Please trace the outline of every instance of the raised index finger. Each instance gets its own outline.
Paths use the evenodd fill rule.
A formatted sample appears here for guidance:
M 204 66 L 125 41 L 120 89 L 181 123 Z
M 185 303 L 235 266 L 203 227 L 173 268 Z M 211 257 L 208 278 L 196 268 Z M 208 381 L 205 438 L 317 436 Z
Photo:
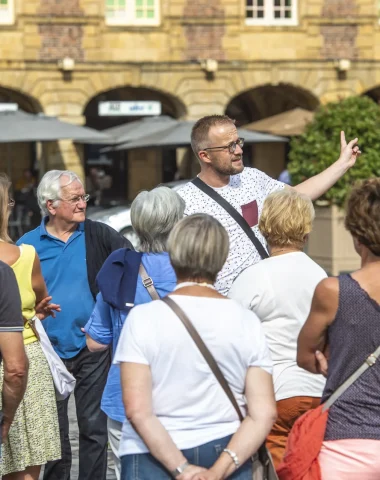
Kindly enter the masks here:
M 344 148 L 348 145 L 347 144 L 345 136 L 345 132 L 343 131 L 341 131 L 340 137 L 341 143 L 341 147 Z

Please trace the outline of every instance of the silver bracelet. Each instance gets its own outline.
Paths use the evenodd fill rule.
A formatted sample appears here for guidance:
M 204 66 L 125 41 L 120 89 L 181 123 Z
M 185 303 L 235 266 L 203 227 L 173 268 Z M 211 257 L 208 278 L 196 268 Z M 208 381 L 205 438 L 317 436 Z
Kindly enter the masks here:
M 185 469 L 190 465 L 188 461 L 187 461 L 181 465 L 174 470 L 170 472 L 173 477 L 175 478 L 181 474 L 182 474 Z
M 232 459 L 234 463 L 236 468 L 237 468 L 241 465 L 240 464 L 238 457 L 236 453 L 228 449 L 224 449 L 223 452 L 227 453 Z

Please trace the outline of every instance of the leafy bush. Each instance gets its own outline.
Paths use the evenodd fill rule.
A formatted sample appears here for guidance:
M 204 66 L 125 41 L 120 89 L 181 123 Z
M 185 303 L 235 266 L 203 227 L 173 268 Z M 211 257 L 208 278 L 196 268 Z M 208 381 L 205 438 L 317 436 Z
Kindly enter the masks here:
M 299 137 L 294 137 L 291 141 L 290 159 L 288 167 L 294 185 L 321 172 L 337 160 L 340 152 L 340 131 L 344 129 L 347 142 L 357 137 L 362 154 L 358 159 L 356 163 L 322 198 L 330 203 L 342 207 L 353 183 L 367 178 L 380 176 L 380 107 L 371 98 L 364 97 L 350 97 L 336 103 L 331 103 L 321 107 L 317 111 L 313 122 L 308 125 L 303 135 Z

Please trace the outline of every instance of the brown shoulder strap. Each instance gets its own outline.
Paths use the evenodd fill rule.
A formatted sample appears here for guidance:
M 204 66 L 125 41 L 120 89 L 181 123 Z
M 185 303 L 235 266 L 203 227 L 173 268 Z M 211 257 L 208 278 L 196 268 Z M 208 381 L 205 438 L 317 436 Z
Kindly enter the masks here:
M 235 397 L 232 392 L 224 376 L 211 353 L 205 344 L 197 331 L 186 314 L 171 297 L 166 296 L 161 300 L 168 305 L 178 317 L 184 325 L 190 335 L 206 361 L 218 381 L 232 404 L 238 415 L 240 421 L 243 421 L 244 419 Z
M 157 300 L 161 299 L 157 291 L 154 286 L 153 280 L 152 279 L 148 274 L 141 261 L 139 269 L 139 273 L 142 279 L 143 284 L 144 286 L 147 290 L 152 299 L 153 300 Z

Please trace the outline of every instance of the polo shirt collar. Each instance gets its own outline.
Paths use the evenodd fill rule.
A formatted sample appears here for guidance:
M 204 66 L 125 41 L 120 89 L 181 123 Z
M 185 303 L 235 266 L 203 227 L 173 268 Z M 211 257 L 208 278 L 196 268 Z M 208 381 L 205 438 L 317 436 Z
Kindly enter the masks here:
M 42 219 L 40 226 L 40 237 L 44 237 L 49 236 L 49 234 L 46 228 L 46 225 L 50 217 L 46 216 Z M 77 231 L 83 232 L 84 230 L 84 222 L 80 222 L 77 227 Z

